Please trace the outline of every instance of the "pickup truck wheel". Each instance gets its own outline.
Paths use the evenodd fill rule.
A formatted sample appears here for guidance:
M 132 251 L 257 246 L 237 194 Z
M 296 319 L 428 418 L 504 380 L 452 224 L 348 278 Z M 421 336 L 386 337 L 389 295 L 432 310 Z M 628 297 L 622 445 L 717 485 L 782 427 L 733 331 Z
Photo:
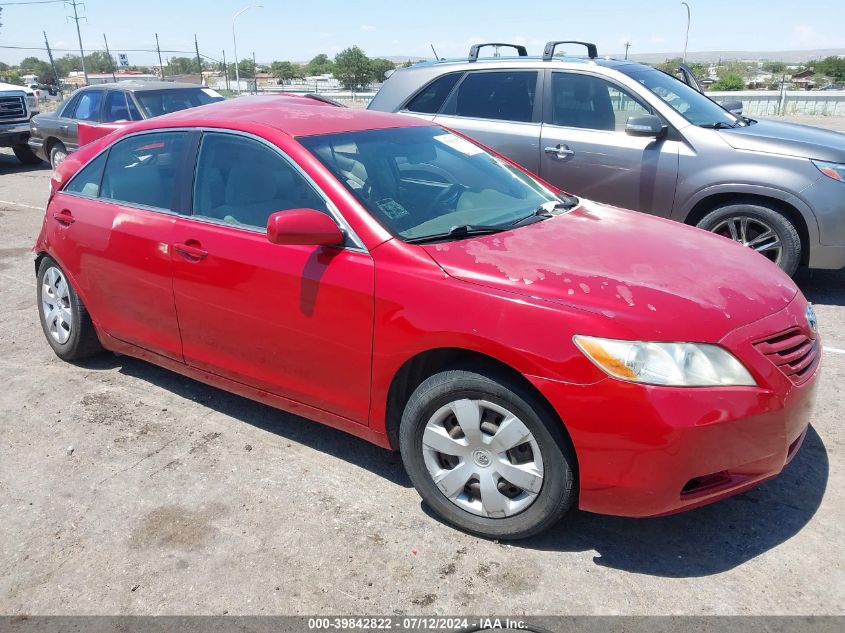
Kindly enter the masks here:
M 57 168 L 60 163 L 67 157 L 67 151 L 62 142 L 55 142 L 50 149 L 50 163 L 53 169 Z
M 18 160 L 22 163 L 28 165 L 34 165 L 38 164 L 42 161 L 32 150 L 28 145 L 21 144 L 13 146 L 13 151 Z
M 802 253 L 800 237 L 794 224 L 778 210 L 761 202 L 752 203 L 741 201 L 734 201 L 721 206 L 708 213 L 696 226 L 726 237 L 755 250 L 777 265 L 790 276 L 794 274 L 800 262 Z
M 528 390 L 509 378 L 484 369 L 468 368 L 445 371 L 426 379 L 411 395 L 401 421 L 399 434 L 401 455 L 409 477 L 426 504 L 443 520 L 463 530 L 485 538 L 514 539 L 526 538 L 550 528 L 569 510 L 576 498 L 575 456 L 553 413 Z

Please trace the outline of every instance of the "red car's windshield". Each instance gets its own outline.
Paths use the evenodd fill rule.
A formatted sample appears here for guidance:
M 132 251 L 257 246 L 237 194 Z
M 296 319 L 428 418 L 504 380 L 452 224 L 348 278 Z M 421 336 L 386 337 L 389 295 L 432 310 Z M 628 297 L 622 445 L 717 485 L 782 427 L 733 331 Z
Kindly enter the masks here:
M 389 231 L 406 240 L 416 240 L 447 233 L 455 227 L 499 227 L 503 230 L 543 206 L 561 202 L 556 194 L 529 176 L 471 142 L 436 126 L 427 126 L 360 131 L 298 138 Z

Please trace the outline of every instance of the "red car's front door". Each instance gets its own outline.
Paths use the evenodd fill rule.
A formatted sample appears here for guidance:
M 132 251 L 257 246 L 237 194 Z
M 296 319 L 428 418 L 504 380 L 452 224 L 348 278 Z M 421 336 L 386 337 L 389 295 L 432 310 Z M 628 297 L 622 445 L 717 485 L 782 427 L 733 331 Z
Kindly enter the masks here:
M 71 277 L 101 331 L 113 337 L 177 360 L 183 359 L 172 289 L 172 263 L 169 250 L 175 221 L 174 205 L 179 168 L 187 135 L 184 131 L 140 134 L 123 139 L 91 162 L 70 181 L 65 189 L 52 197 L 46 216 L 51 250 Z
M 366 424 L 369 399 L 374 303 L 374 267 L 369 253 L 353 244 L 345 248 L 275 245 L 266 240 L 266 219 L 272 212 L 295 208 L 314 208 L 329 213 L 325 202 L 301 172 L 275 149 L 256 139 L 222 132 L 204 133 L 199 152 L 193 196 L 193 216 L 177 219 L 173 236 L 173 284 L 185 359 L 190 365 Z

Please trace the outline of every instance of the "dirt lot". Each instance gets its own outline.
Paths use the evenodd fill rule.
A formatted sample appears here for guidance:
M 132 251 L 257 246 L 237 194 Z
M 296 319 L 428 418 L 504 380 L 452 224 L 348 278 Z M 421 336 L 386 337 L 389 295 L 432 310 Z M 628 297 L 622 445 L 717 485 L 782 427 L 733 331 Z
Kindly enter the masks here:
M 31 247 L 41 221 L 50 171 L 21 168 L 8 153 L 0 153 L 0 296 L 5 316 L 0 340 L 0 614 L 313 614 L 318 613 L 415 614 L 806 614 L 845 613 L 845 462 L 843 456 L 845 393 L 845 272 L 800 274 L 800 287 L 816 304 L 827 351 L 818 402 L 805 446 L 781 477 L 747 494 L 685 514 L 654 520 L 628 520 L 574 512 L 551 534 L 512 546 L 476 539 L 444 526 L 427 513 L 405 475 L 398 456 L 332 430 L 203 385 L 130 358 L 108 356 L 77 366 L 58 361 L 42 337 L 37 318 Z

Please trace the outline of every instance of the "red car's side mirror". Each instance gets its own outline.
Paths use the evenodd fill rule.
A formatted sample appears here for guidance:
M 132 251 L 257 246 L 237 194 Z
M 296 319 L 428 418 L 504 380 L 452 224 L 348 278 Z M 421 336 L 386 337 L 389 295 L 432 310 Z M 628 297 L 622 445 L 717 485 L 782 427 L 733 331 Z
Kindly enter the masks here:
M 325 213 L 312 209 L 293 209 L 276 212 L 269 216 L 267 226 L 267 238 L 271 243 L 290 245 L 341 246 L 345 240 L 344 234 L 333 219 Z

